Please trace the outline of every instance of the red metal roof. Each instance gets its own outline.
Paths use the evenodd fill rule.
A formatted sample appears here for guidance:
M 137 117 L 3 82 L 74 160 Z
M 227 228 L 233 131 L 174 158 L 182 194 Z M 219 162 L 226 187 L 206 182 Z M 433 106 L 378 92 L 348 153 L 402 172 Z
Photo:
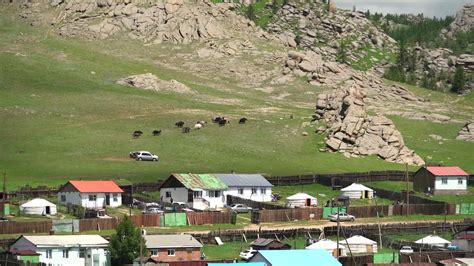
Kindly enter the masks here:
M 102 192 L 111 193 L 122 193 L 124 192 L 114 181 L 110 180 L 100 180 L 96 181 L 92 180 L 88 181 L 78 180 L 72 180 L 68 182 L 80 192 L 87 193 L 98 193 Z
M 436 176 L 466 176 L 470 175 L 468 174 L 463 170 L 459 167 L 456 166 L 452 167 L 441 167 L 429 166 L 428 165 L 427 170 Z
M 470 240 L 474 240 L 474 233 L 468 233 L 461 235 L 455 238 L 460 240 L 463 239 Z
M 11 253 L 16 255 L 25 256 L 29 256 L 40 255 L 40 254 L 35 252 L 31 250 L 19 250 L 13 249 L 9 251 L 11 252 Z

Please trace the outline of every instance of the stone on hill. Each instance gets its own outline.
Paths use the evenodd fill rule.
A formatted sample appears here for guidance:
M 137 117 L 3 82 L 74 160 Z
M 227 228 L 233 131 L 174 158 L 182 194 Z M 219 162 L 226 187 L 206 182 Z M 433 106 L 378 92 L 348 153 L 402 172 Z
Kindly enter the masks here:
M 160 79 L 156 76 L 150 73 L 145 73 L 147 74 L 133 75 L 117 81 L 117 84 L 148 90 L 159 91 L 170 91 L 179 93 L 183 94 L 184 93 L 194 93 L 191 89 L 185 85 L 175 80 L 166 81 Z
M 468 122 L 467 122 L 459 132 L 457 138 L 455 139 L 469 141 L 474 141 L 474 122 L 472 121 Z

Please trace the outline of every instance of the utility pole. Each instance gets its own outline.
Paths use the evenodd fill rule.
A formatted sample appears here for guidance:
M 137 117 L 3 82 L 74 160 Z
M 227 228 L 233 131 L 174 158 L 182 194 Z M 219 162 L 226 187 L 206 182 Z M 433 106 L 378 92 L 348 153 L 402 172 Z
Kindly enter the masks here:
M 140 229 L 140 266 L 143 266 L 143 224 Z
M 337 258 L 339 261 L 340 254 L 339 243 L 340 227 L 340 204 L 338 204 L 337 219 Z
M 7 198 L 6 191 L 6 172 L 4 172 L 3 184 L 3 188 L 2 203 L 2 212 L 1 217 L 4 218 L 5 218 L 5 212 L 6 196 Z
M 382 237 L 380 224 L 379 215 L 379 211 L 376 198 L 376 195 L 374 195 L 375 204 L 377 217 L 378 232 L 379 236 L 379 244 L 382 249 Z M 376 194 L 375 190 L 374 193 Z
M 408 165 L 406 162 L 405 166 L 406 166 L 405 172 L 406 180 L 406 216 L 410 215 L 409 214 L 409 186 L 408 169 Z

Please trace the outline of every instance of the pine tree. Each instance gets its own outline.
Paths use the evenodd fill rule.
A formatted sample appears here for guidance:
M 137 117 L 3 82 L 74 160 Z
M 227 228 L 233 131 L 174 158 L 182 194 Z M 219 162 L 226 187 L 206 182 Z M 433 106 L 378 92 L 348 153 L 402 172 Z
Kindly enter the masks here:
M 341 41 L 339 44 L 339 47 L 336 56 L 336 61 L 340 62 L 341 63 L 346 63 L 348 62 L 347 53 L 347 45 L 345 41 Z
M 109 249 L 112 261 L 112 265 L 118 265 L 129 264 L 133 263 L 134 259 L 140 256 L 140 242 L 142 245 L 143 255 L 146 256 L 146 250 L 145 241 L 141 235 L 141 229 L 135 226 L 130 219 L 126 216 L 122 222 L 118 225 L 116 229 L 116 233 L 112 237 L 110 243 Z
M 453 80 L 451 91 L 456 93 L 460 93 L 463 91 L 465 84 L 465 76 L 464 69 L 462 66 L 458 66 L 456 69 L 456 71 Z

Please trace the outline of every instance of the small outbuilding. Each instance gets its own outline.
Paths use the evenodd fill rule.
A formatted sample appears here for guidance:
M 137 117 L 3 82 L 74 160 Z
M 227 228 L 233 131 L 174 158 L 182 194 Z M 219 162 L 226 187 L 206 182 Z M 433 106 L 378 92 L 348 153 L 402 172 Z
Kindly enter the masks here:
M 28 215 L 54 215 L 57 213 L 57 209 L 56 205 L 44 199 L 39 198 L 35 198 L 35 199 L 29 201 L 21 205 L 20 206 L 20 210 L 21 214 Z
M 314 197 L 305 193 L 297 193 L 293 195 L 286 198 L 286 207 L 291 208 L 301 207 L 305 207 L 316 206 L 317 204 L 317 198 Z
M 362 254 L 373 253 L 377 253 L 377 242 L 359 235 L 356 235 L 338 242 L 346 248 L 351 251 L 352 254 Z
M 259 238 L 252 242 L 251 245 L 252 249 L 257 250 L 286 250 L 291 249 L 291 246 L 274 239 Z
M 418 244 L 433 246 L 434 247 L 446 247 L 450 245 L 451 243 L 451 242 L 438 236 L 430 235 L 427 236 L 416 241 L 414 242 Z
M 372 199 L 373 197 L 373 191 L 372 189 L 361 184 L 355 183 L 354 183 L 349 186 L 342 189 L 341 190 L 341 196 L 346 196 L 350 198 L 351 199 Z
M 338 251 L 338 247 L 337 242 L 333 241 L 329 239 L 322 239 L 306 247 L 305 249 L 314 250 L 318 250 L 320 249 L 325 250 L 332 254 L 335 257 L 337 257 L 339 253 L 339 256 L 346 256 L 347 252 L 345 247 L 343 245 L 339 245 L 339 252 Z

